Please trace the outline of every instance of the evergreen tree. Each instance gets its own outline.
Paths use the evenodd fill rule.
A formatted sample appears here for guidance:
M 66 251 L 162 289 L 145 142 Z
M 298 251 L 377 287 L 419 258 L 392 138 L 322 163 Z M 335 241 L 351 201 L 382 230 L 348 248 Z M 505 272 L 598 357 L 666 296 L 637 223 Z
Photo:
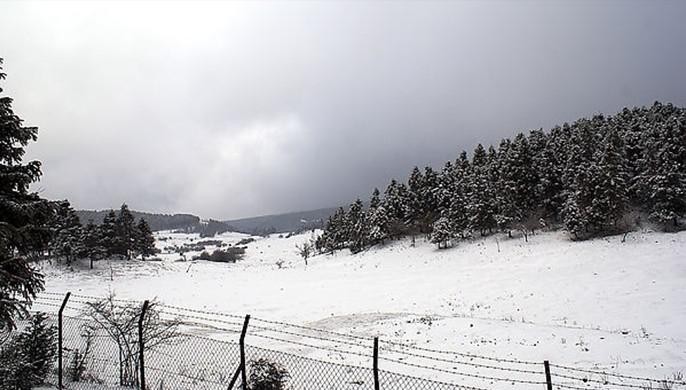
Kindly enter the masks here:
M 57 347 L 56 326 L 48 324 L 48 319 L 46 313 L 36 313 L 31 319 L 30 325 L 17 336 L 11 339 L 5 347 L 0 350 L 0 389 L 25 390 L 30 390 L 42 384 L 51 370 L 57 353 Z
M 440 202 L 440 193 L 439 189 L 440 181 L 438 173 L 428 166 L 424 169 L 424 181 L 421 193 L 422 199 L 422 213 L 420 223 L 422 233 L 430 233 L 432 224 L 437 220 L 440 214 L 438 210 Z
M 369 229 L 368 236 L 371 243 L 382 243 L 388 238 L 389 222 L 388 215 L 384 205 L 380 204 L 379 206 L 373 209 L 370 209 L 369 223 Z
M 535 191 L 538 184 L 538 180 L 532 162 L 532 154 L 529 147 L 529 142 L 524 134 L 519 133 L 503 155 L 504 161 L 500 161 L 500 177 L 502 196 L 504 200 L 501 204 L 500 214 L 504 217 L 500 224 L 511 228 L 515 227 L 520 228 L 526 233 L 527 227 L 523 223 L 535 213 L 536 203 L 536 195 Z M 506 220 L 508 223 L 501 223 Z
M 453 237 L 453 230 L 451 226 L 449 218 L 442 216 L 437 221 L 433 223 L 431 237 L 431 242 L 437 244 L 439 249 L 443 248 L 447 248 L 450 242 Z
M 53 237 L 50 244 L 50 250 L 53 255 L 64 257 L 67 264 L 71 264 L 72 261 L 83 253 L 83 240 L 82 242 L 83 231 L 81 223 L 75 211 L 67 200 L 58 202 L 54 202 L 56 212 L 53 224 Z
M 509 186 L 509 181 L 502 176 L 502 172 L 507 169 L 505 166 L 510 152 L 511 142 L 508 138 L 501 140 L 497 153 L 495 161 L 490 167 L 491 177 L 495 178 L 493 183 L 494 191 L 494 201 L 495 205 L 494 209 L 495 213 L 494 217 L 496 225 L 500 230 L 510 232 L 514 220 L 513 216 L 514 212 L 514 202 Z
M 367 245 L 368 229 L 366 214 L 363 208 L 363 204 L 359 198 L 349 207 L 348 218 L 348 227 L 349 247 L 352 253 L 356 253 L 364 249 Z
M 594 194 L 591 209 L 590 223 L 598 230 L 607 231 L 617 230 L 619 221 L 625 213 L 628 206 L 627 183 L 627 171 L 626 167 L 623 142 L 616 130 L 612 129 L 606 135 L 603 148 L 598 154 L 599 165 L 594 180 Z
M 407 188 L 404 184 L 400 183 L 393 179 L 386 189 L 384 193 L 383 205 L 387 213 L 388 221 L 388 231 L 389 237 L 394 238 L 401 236 L 407 232 L 407 226 L 405 222 L 408 214 L 410 214 L 408 210 L 409 196 Z
M 643 162 L 646 166 L 634 182 L 639 197 L 639 201 L 651 220 L 669 229 L 676 229 L 679 225 L 679 219 L 684 217 L 686 210 L 686 116 L 683 109 L 679 112 L 674 112 L 672 105 L 664 106 L 656 103 L 649 112 L 650 117 L 659 119 L 660 125 L 653 126 L 645 137 Z
M 370 198 L 370 207 L 367 213 L 367 240 L 370 244 L 383 243 L 388 237 L 388 216 L 386 210 L 381 201 L 380 196 L 380 191 L 376 188 L 375 188 Z
M 118 238 L 117 243 L 118 244 L 117 253 L 125 256 L 127 260 L 131 260 L 131 254 L 134 249 L 136 234 L 136 227 L 134 223 L 134 218 L 126 204 L 122 204 L 115 223 Z
M 492 183 L 489 182 L 488 172 L 488 168 L 486 152 L 482 145 L 478 144 L 474 152 L 472 159 L 472 168 L 470 174 L 469 189 L 467 195 L 466 211 L 469 229 L 473 231 L 479 231 L 483 236 L 488 231 L 495 227 L 495 215 Z
M 136 238 L 134 244 L 134 248 L 137 253 L 144 259 L 149 256 L 153 255 L 158 252 L 155 247 L 155 239 L 151 230 L 145 219 L 141 218 L 137 226 L 136 233 Z
M 453 195 L 455 183 L 455 170 L 453 164 L 449 161 L 447 161 L 444 166 L 438 178 L 438 187 L 436 188 L 437 206 L 437 213 L 440 215 L 446 215 L 449 211 Z
M 380 197 L 380 191 L 376 188 L 375 187 L 370 198 L 370 210 L 373 210 L 377 208 L 381 204 Z
M 344 209 L 339 207 L 339 209 L 331 216 L 329 218 L 322 234 L 318 239 L 315 245 L 320 251 L 325 251 L 333 253 L 336 250 L 344 248 L 347 244 L 349 230 L 346 213 Z
M 464 237 L 469 227 L 468 211 L 469 201 L 468 195 L 471 190 L 470 184 L 471 176 L 471 166 L 466 152 L 462 151 L 454 166 L 453 183 L 448 213 L 446 215 L 449 220 L 453 235 L 457 236 Z
M 103 245 L 102 230 L 90 219 L 88 223 L 83 229 L 82 241 L 83 243 L 83 257 L 88 258 L 90 263 L 90 268 L 93 269 L 93 262 L 101 259 L 107 256 L 107 250 Z
M 424 177 L 419 169 L 416 165 L 410 174 L 407 183 L 407 199 L 406 208 L 405 223 L 411 228 L 413 234 L 416 230 L 420 230 L 420 222 L 422 219 L 424 212 L 423 196 L 424 188 Z
M 595 163 L 593 157 L 594 153 L 595 138 L 590 121 L 582 120 L 572 125 L 572 131 L 570 139 L 568 158 L 564 174 L 565 190 L 565 202 L 563 210 L 563 215 L 565 226 L 570 234 L 576 239 L 584 238 L 589 234 L 590 222 L 590 212 L 593 200 L 593 177 L 596 171 Z
M 33 299 L 43 288 L 43 277 L 29 262 L 46 247 L 50 237 L 49 224 L 54 213 L 52 204 L 35 193 L 29 192 L 29 185 L 39 180 L 41 173 L 39 160 L 21 164 L 28 143 L 37 139 L 37 127 L 23 127 L 22 120 L 12 111 L 12 101 L 10 97 L 0 95 L 0 331 L 12 330 L 15 326 L 15 318 L 24 316 Z M 0 57 L 0 81 L 6 78 L 2 72 L 2 61 Z
M 537 145 L 533 163 L 536 169 L 538 178 L 538 184 L 536 190 L 536 201 L 542 210 L 542 218 L 550 224 L 554 224 L 560 221 L 560 217 L 564 200 L 564 193 L 563 176 L 566 162 L 565 158 L 567 154 L 566 147 L 569 127 L 566 125 L 563 127 L 556 127 L 552 129 L 548 135 L 543 135 L 545 141 L 541 139 L 536 142 Z M 545 145 L 541 146 L 544 141 Z
M 99 227 L 100 233 L 100 246 L 106 249 L 106 255 L 111 256 L 117 254 L 120 247 L 117 225 L 117 216 L 114 210 L 110 210 L 105 216 L 102 223 Z

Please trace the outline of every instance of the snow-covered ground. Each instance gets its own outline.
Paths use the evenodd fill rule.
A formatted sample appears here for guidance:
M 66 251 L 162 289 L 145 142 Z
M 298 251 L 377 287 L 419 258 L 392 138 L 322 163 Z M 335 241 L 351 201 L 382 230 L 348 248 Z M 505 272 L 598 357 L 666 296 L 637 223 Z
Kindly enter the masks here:
M 413 248 L 409 238 L 353 255 L 346 251 L 310 258 L 307 267 L 294 246 L 310 239 L 310 233 L 284 238 L 275 235 L 248 243 L 245 259 L 235 264 L 181 261 L 178 254 L 166 252 L 159 256 L 163 261 L 98 262 L 94 271 L 78 265 L 69 271 L 62 266 L 44 265 L 47 292 L 103 296 L 112 290 L 120 297 L 139 300 L 156 297 L 167 304 L 281 321 L 438 349 L 501 358 L 541 361 L 584 368 L 596 367 L 618 373 L 661 378 L 686 369 L 686 233 L 631 232 L 623 243 L 621 235 L 581 242 L 570 242 L 562 232 L 548 232 L 529 237 L 509 239 L 500 235 L 480 238 L 444 251 L 418 238 Z M 194 235 L 159 232 L 158 248 L 201 240 Z M 249 236 L 228 232 L 214 239 L 233 244 Z M 186 253 L 187 260 L 198 253 Z

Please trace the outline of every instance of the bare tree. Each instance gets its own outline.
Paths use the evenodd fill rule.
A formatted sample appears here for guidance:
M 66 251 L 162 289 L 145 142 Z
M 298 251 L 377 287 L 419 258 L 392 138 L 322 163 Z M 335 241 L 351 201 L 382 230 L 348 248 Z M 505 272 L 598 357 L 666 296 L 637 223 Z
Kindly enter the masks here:
M 313 254 L 314 250 L 314 246 L 311 242 L 307 241 L 309 242 L 305 242 L 301 245 L 296 244 L 297 253 L 304 259 L 306 267 L 308 264 L 308 258 Z
M 139 386 L 139 354 L 138 323 L 142 309 L 141 305 L 117 300 L 112 292 L 108 297 L 95 302 L 89 303 L 85 313 L 93 322 L 89 325 L 94 332 L 103 332 L 116 344 L 119 353 L 120 381 L 121 386 L 135 387 Z M 158 302 L 154 300 L 149 303 L 143 323 L 143 329 L 144 351 L 149 351 L 164 345 L 172 344 L 178 335 L 178 327 L 181 322 L 177 319 L 162 319 Z

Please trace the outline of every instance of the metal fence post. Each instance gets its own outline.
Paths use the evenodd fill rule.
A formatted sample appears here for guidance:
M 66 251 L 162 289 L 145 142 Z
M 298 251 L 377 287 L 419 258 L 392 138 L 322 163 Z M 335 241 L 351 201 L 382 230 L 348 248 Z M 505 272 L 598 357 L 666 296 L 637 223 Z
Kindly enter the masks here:
M 65 297 L 58 312 L 58 389 L 63 389 L 63 325 L 63 312 L 70 297 L 71 293 L 68 291 Z
M 144 348 L 143 325 L 144 319 L 149 305 L 149 301 L 145 300 L 143 304 L 141 313 L 138 324 L 139 350 L 140 379 L 140 390 L 146 390 L 145 374 L 144 353 Z
M 246 372 L 245 351 L 245 344 L 244 342 L 250 317 L 250 315 L 246 315 L 243 326 L 240 338 L 240 351 L 242 383 L 242 389 L 247 390 L 247 376 Z
M 550 361 L 546 360 L 544 362 L 545 374 L 546 378 L 547 390 L 551 390 L 553 389 L 552 384 L 550 369 L 549 362 Z
M 378 371 L 378 341 L 379 341 L 378 337 L 375 337 L 374 340 L 373 361 L 374 388 L 375 390 L 379 390 L 380 387 Z

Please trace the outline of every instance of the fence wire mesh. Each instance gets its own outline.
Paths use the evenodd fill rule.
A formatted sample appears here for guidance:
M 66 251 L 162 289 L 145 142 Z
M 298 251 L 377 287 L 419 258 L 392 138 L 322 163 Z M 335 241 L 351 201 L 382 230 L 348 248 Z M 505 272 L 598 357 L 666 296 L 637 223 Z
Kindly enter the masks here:
M 686 382 L 682 376 L 659 379 L 617 374 L 594 368 L 582 368 L 550 364 L 552 381 L 546 382 L 543 362 L 506 359 L 433 349 L 381 340 L 375 373 L 371 339 L 363 336 L 256 318 L 251 319 L 242 349 L 240 341 L 244 320 L 242 316 L 165 305 L 152 301 L 140 324 L 142 302 L 110 298 L 101 298 L 74 294 L 69 300 L 62 315 L 62 381 L 64 389 L 84 390 L 105 389 L 140 389 L 144 386 L 149 390 L 184 389 L 319 390 L 384 390 L 464 389 L 468 390 L 505 389 L 551 389 L 591 390 L 595 389 L 676 390 L 686 389 Z M 64 298 L 62 294 L 44 293 L 36 299 L 33 310 L 47 313 L 46 323 L 57 328 L 59 310 Z M 0 338 L 0 356 L 12 344 L 11 340 L 26 331 L 31 322 L 22 319 L 11 334 Z M 56 364 L 41 380 L 44 384 L 42 388 L 58 388 L 59 371 Z M 0 390 L 20 388 L 1 385 L 12 369 L 0 366 Z M 139 330 L 143 330 L 143 365 L 141 359 Z

